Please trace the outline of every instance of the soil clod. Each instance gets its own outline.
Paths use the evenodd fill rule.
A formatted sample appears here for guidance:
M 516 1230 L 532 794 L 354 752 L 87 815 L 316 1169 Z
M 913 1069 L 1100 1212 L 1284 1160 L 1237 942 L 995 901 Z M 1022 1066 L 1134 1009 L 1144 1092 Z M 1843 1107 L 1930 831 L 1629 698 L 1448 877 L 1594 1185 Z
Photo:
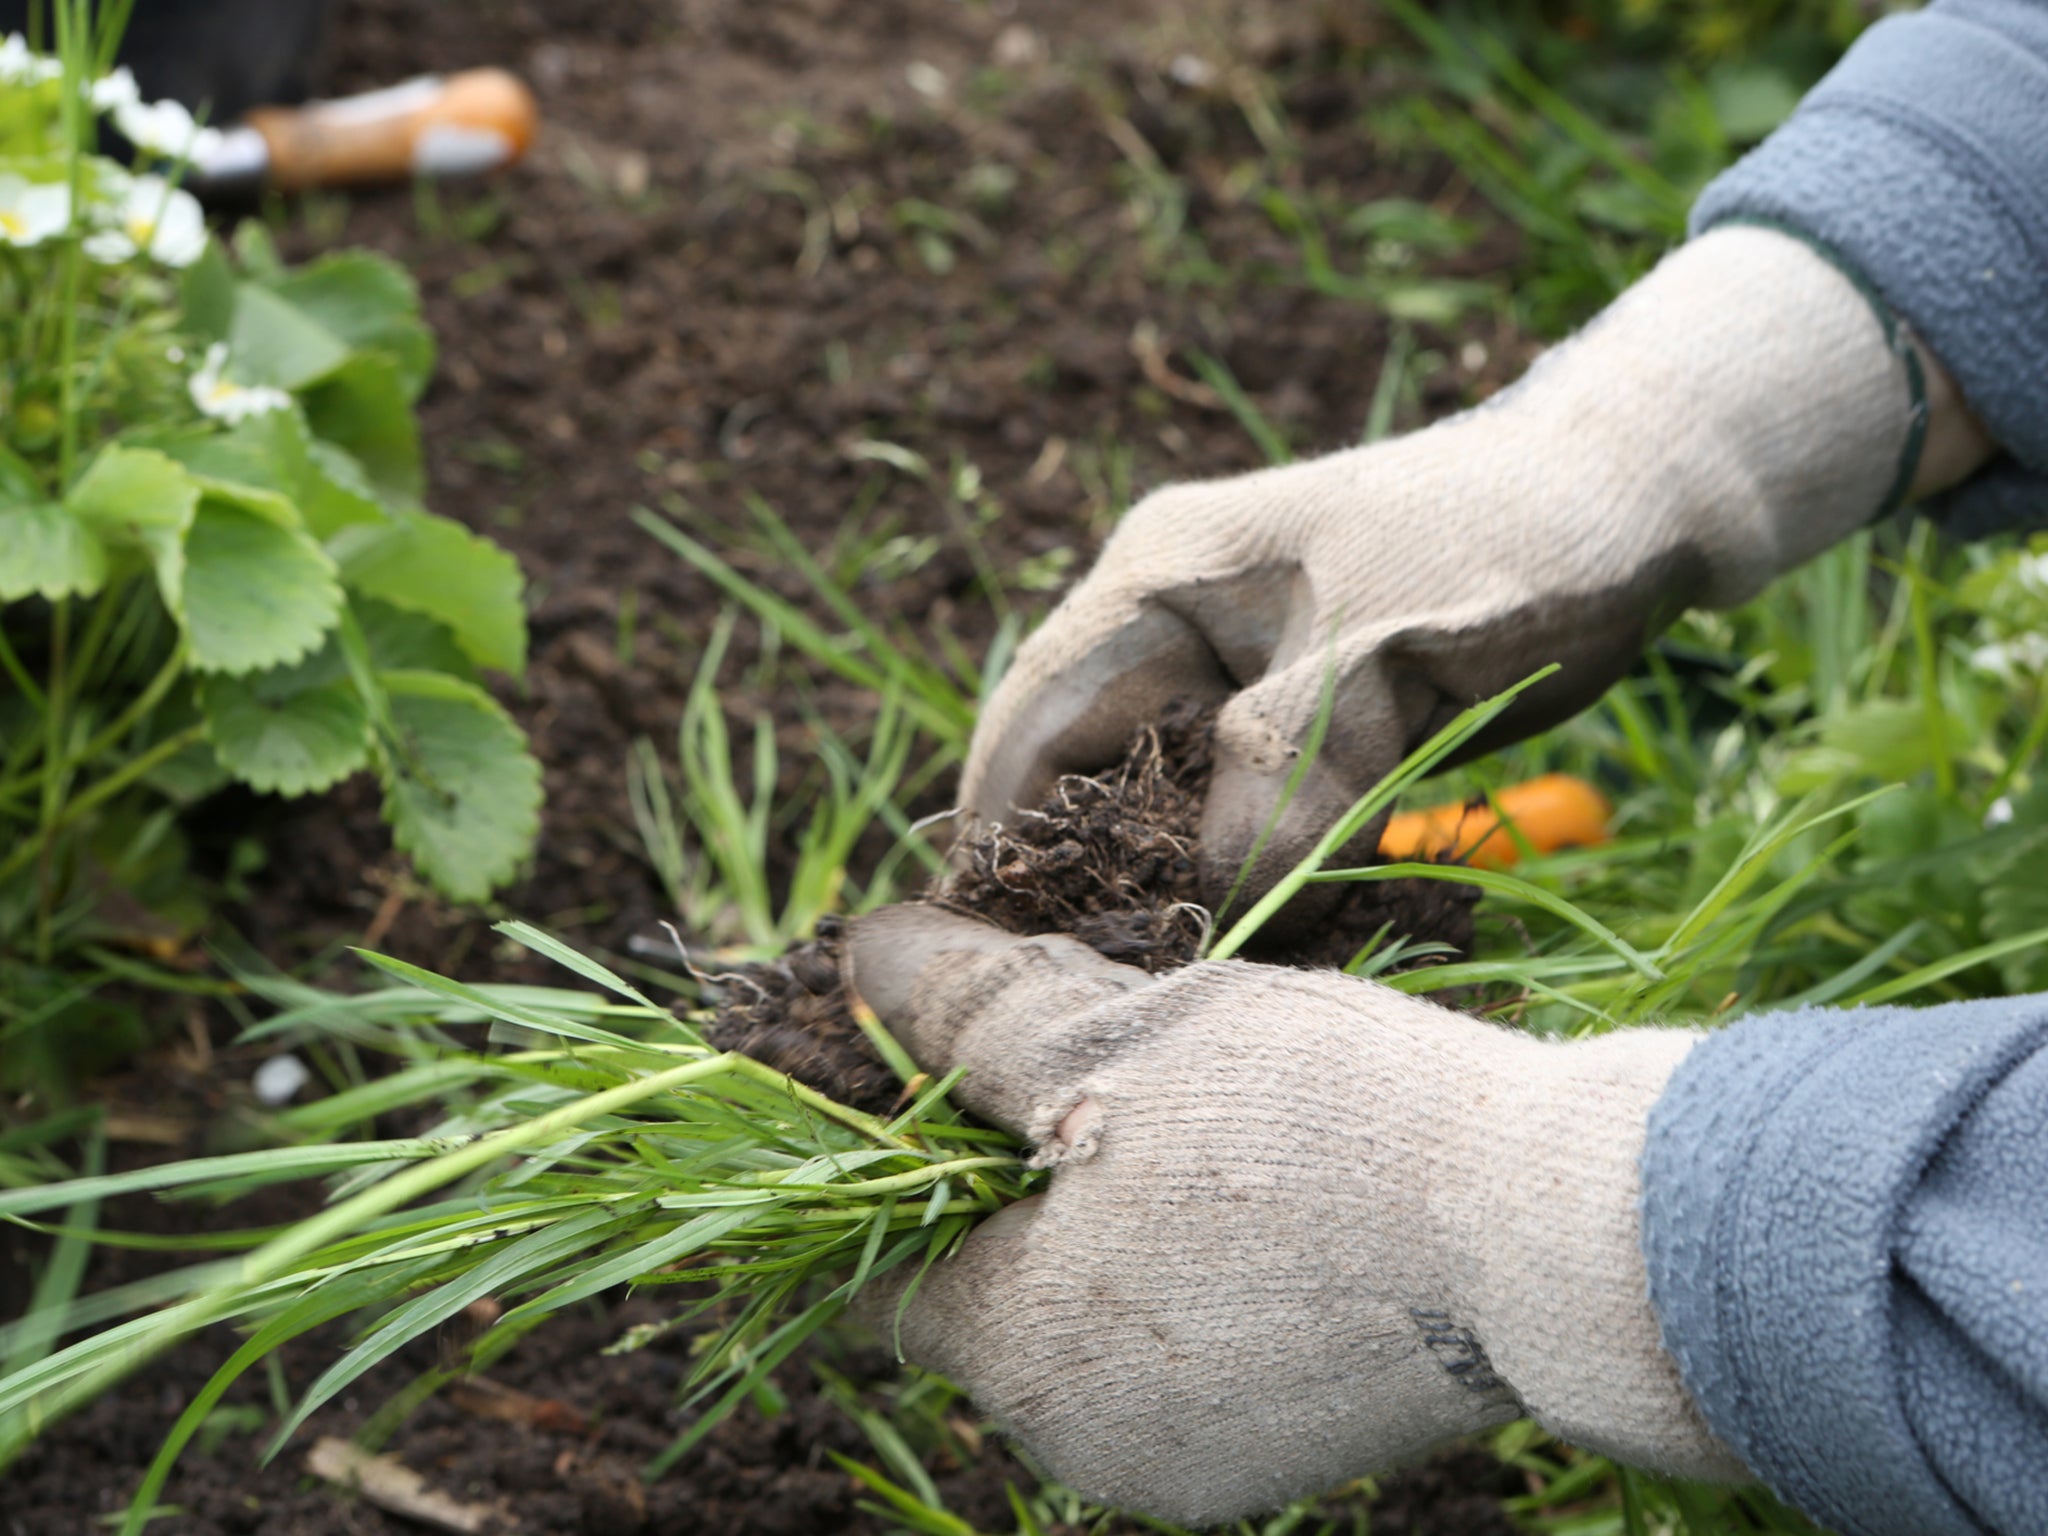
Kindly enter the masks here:
M 923 899 L 1020 934 L 1071 933 L 1108 958 L 1158 973 L 1198 959 L 1213 920 L 1201 902 L 1199 829 L 1202 800 L 1211 768 L 1215 708 L 1182 701 L 1137 734 L 1121 763 L 1098 775 L 1061 777 L 1040 806 L 1007 824 L 978 826 L 965 831 L 953 874 Z M 721 997 L 708 1039 L 719 1048 L 739 1050 L 845 1103 L 879 1114 L 893 1105 L 901 1088 L 855 1023 L 841 976 L 843 928 L 831 921 L 812 940 L 771 961 L 743 966 L 718 981 Z M 1375 941 L 1442 945 L 1461 955 L 1471 946 L 1476 889 L 1446 882 L 1407 880 L 1355 884 L 1306 944 L 1257 956 L 1271 962 L 1341 969 Z

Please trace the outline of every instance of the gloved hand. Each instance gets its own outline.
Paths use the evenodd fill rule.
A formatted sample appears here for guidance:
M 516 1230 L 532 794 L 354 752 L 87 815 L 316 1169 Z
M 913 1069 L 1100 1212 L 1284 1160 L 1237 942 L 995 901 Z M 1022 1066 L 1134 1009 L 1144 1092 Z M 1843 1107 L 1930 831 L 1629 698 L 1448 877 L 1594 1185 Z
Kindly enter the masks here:
M 1131 509 L 1089 574 L 1022 648 L 984 713 L 968 754 L 961 803 L 989 821 L 1036 805 L 1060 772 L 1097 770 L 1118 758 L 1134 730 L 1179 695 L 1225 700 L 1202 835 L 1210 900 L 1225 893 L 1276 804 L 1335 665 L 1335 705 L 1325 745 L 1252 874 L 1259 891 L 1294 865 L 1346 807 L 1455 712 L 1557 661 L 1563 671 L 1523 697 L 1473 753 L 1545 727 L 1586 706 L 1630 667 L 1646 641 L 1690 605 L 1731 606 L 1871 519 L 1899 476 L 1912 411 L 1905 364 L 1857 287 L 1804 244 L 1771 230 L 1725 227 L 1679 249 L 1574 339 L 1551 351 L 1520 384 L 1480 408 L 1402 439 L 1226 480 L 1169 487 Z M 1953 388 L 1930 373 L 1938 410 Z
M 1021 938 L 930 908 L 907 907 L 862 918 L 852 932 L 853 983 L 926 1069 L 968 1068 L 958 1095 L 981 1115 L 1026 1137 L 1054 1171 L 1048 1191 L 996 1214 L 927 1274 L 901 1320 L 906 1355 L 954 1380 L 1061 1478 L 1092 1497 L 1198 1527 L 1274 1507 L 1527 1412 L 1564 1438 L 1638 1464 L 1694 1476 L 1740 1478 L 1743 1469 L 1708 1432 L 1659 1342 L 1639 1249 L 1637 1164 L 1648 1110 L 1695 1036 L 1647 1029 L 1566 1045 L 1538 1042 L 1349 977 L 1229 962 L 1200 963 L 1155 980 L 1064 937 Z

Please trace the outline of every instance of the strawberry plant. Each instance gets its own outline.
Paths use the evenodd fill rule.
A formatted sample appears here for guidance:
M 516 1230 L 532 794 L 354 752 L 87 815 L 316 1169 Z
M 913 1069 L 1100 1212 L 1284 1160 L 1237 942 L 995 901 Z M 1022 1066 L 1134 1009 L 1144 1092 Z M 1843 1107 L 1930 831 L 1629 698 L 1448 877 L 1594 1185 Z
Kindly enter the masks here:
M 181 853 L 180 812 L 232 782 L 286 797 L 317 793 L 360 771 L 377 775 L 392 836 L 425 879 L 455 900 L 480 901 L 515 871 L 536 835 L 541 775 L 517 727 L 479 682 L 487 671 L 518 677 L 527 651 L 522 575 L 510 554 L 424 507 L 417 403 L 435 355 L 410 278 L 380 257 L 348 251 L 289 268 L 251 225 L 228 254 L 211 236 L 178 171 L 208 131 L 175 103 L 144 103 L 126 70 L 107 71 L 118 18 L 94 24 L 83 0 L 55 6 L 53 58 L 10 38 L 0 45 L 0 679 L 0 978 L 0 1040 L 59 1016 L 78 987 L 66 960 L 112 955 L 103 945 L 173 946 L 195 930 L 205 907 Z M 102 118 L 136 146 L 133 170 L 94 153 Z

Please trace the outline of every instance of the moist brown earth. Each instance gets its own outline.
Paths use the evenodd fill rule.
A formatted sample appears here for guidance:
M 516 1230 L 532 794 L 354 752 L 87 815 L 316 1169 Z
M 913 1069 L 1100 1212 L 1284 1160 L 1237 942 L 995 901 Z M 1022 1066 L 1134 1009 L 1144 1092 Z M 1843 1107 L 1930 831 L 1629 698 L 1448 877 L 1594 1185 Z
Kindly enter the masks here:
M 1405 85 L 1382 56 L 1386 25 L 1340 7 L 1041 3 L 1017 10 L 937 0 L 356 1 L 344 8 L 334 86 L 353 90 L 428 69 L 501 62 L 533 82 L 547 127 L 531 161 L 492 185 L 305 201 L 279 215 L 289 255 L 347 242 L 387 250 L 416 273 L 442 352 L 423 411 L 431 503 L 511 547 L 531 580 L 532 656 L 526 677 L 503 694 L 545 766 L 547 801 L 537 857 L 502 908 L 616 952 L 670 913 L 634 830 L 624 763 L 642 736 L 669 755 L 684 699 L 723 599 L 631 520 L 636 507 L 670 518 L 783 599 L 819 614 L 817 597 L 760 534 L 754 507 L 770 508 L 873 616 L 981 653 L 999 619 L 976 562 L 1004 576 L 1003 602 L 1025 617 L 1090 560 L 1123 504 L 1160 484 L 1258 467 L 1261 451 L 1193 369 L 1197 352 L 1217 358 L 1298 452 L 1355 442 L 1379 379 L 1389 330 L 1381 312 L 1303 281 L 1299 246 L 1239 182 L 1245 168 L 1276 163 L 1252 125 L 1277 112 L 1285 190 L 1333 213 L 1396 196 L 1479 228 L 1469 248 L 1427 258 L 1432 277 L 1496 274 L 1518 247 L 1454 171 L 1415 152 L 1383 153 L 1367 118 Z M 423 892 L 391 850 L 366 778 L 311 807 L 225 798 L 211 823 L 223 859 L 257 816 L 271 854 L 235 921 L 260 951 L 286 965 L 371 929 L 378 947 L 437 969 L 503 977 L 524 961 L 479 918 Z M 871 695 L 780 650 L 763 670 L 757 628 L 743 621 L 719 683 L 736 734 L 767 718 L 791 789 L 814 763 L 817 720 L 858 739 L 875 710 Z M 1453 335 L 1416 325 L 1420 364 L 1394 418 L 1403 427 L 1485 396 L 1531 353 L 1531 343 L 1489 318 Z M 957 504 L 875 455 L 877 443 L 918 454 L 941 480 L 972 470 L 985 496 L 968 543 Z M 1174 83 L 1192 56 L 1224 71 L 1200 89 Z M 943 810 L 944 779 L 917 810 Z
M 1255 468 L 1262 454 L 1193 366 L 1197 350 L 1217 359 L 1300 453 L 1356 441 L 1388 347 L 1380 311 L 1303 280 L 1300 251 L 1242 175 L 1259 164 L 1302 203 L 1342 209 L 1399 196 L 1480 227 L 1466 249 L 1425 258 L 1432 275 L 1464 279 L 1501 271 L 1518 247 L 1452 170 L 1418 150 L 1383 147 L 1369 119 L 1405 86 L 1388 25 L 1366 6 L 877 0 L 343 0 L 332 85 L 346 91 L 484 63 L 514 68 L 535 87 L 547 130 L 529 163 L 488 186 L 309 198 L 276 213 L 287 255 L 351 243 L 386 250 L 416 274 L 442 353 L 423 411 L 431 504 L 508 545 L 529 575 L 533 645 L 527 675 L 503 692 L 545 766 L 548 800 L 538 854 L 500 908 L 614 953 L 671 914 L 635 835 L 623 765 L 637 737 L 667 748 L 721 598 L 630 520 L 644 506 L 712 543 L 740 572 L 828 623 L 808 588 L 757 532 L 752 506 L 771 507 L 869 612 L 982 654 L 998 619 L 957 503 L 874 456 L 876 442 L 919 455 L 944 483 L 979 477 L 978 558 L 1009 577 L 1004 600 L 1025 619 L 1091 558 L 1122 506 L 1160 483 Z M 598 1352 L 660 1301 L 616 1298 L 555 1321 L 491 1370 L 526 1399 L 443 1393 L 397 1430 L 385 1447 L 452 1497 L 495 1506 L 531 1536 L 887 1531 L 827 1452 L 877 1459 L 801 1358 L 778 1372 L 782 1412 L 742 1411 L 665 1478 L 643 1485 L 636 1470 L 669 1439 L 691 1341 L 667 1334 L 631 1354 Z M 391 854 L 370 783 L 303 806 L 223 796 L 196 834 L 247 889 L 233 921 L 266 956 L 293 965 L 350 939 L 469 976 L 544 979 L 476 913 L 437 902 Z M 1160 965 L 1198 940 L 1181 838 L 1190 791 L 1164 774 L 1069 788 L 1082 820 L 1149 867 L 1142 904 L 1101 886 L 1096 833 L 1020 823 L 988 874 L 1024 859 L 1037 883 L 999 921 L 1080 929 L 1117 959 Z M 275 1420 L 270 1382 L 252 1373 L 171 1478 L 154 1536 L 399 1536 L 422 1527 L 332 1491 L 302 1470 L 314 1436 L 352 1434 L 453 1336 L 369 1375 L 266 1467 L 255 1452 Z M 0 1536 L 75 1536 L 123 1506 L 179 1411 L 237 1342 L 219 1330 L 168 1354 L 124 1389 L 55 1428 L 0 1478 Z M 768 719 L 793 788 L 825 723 L 859 740 L 875 701 L 741 624 L 719 689 L 731 717 Z M 1497 1536 L 1519 1479 L 1476 1450 L 1380 1480 L 1372 1529 L 1430 1536 Z M 1529 359 L 1529 341 L 1488 318 L 1451 334 L 1418 323 L 1415 384 L 1394 415 L 1401 428 L 1482 398 Z M 204 1052 L 235 1025 L 194 1005 L 192 1071 L 156 1071 L 129 1092 L 145 1109 L 219 1126 L 255 1057 Z M 1013 1530 L 1003 1486 L 1034 1480 L 993 1441 L 927 1457 L 944 1499 L 979 1530 Z M 191 1232 L 221 1225 L 220 1213 L 134 1201 L 103 1213 L 109 1227 Z M 302 1391 L 345 1340 L 329 1332 L 285 1351 L 278 1386 Z M 0 1235 L 0 1316 L 25 1299 L 24 1237 Z M 832 1362 L 875 1395 L 895 1372 L 881 1353 L 851 1349 Z M 87 1279 L 95 1289 L 139 1277 L 151 1256 L 101 1252 Z M 1326 1512 L 1347 1530 L 1362 1511 L 1354 1498 Z M 1133 792 L 1165 819 L 1129 821 Z M 229 1218 L 284 1221 L 292 1206 Z M 269 862 L 245 868 L 253 832 Z

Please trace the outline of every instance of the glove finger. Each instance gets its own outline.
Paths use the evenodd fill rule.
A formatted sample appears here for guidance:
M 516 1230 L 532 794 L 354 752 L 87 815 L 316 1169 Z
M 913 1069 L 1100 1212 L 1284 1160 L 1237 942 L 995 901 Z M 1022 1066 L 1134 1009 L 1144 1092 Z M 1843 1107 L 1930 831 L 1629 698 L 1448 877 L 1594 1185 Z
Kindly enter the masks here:
M 1193 624 L 1158 604 L 1096 593 L 1083 584 L 1026 643 L 991 698 L 974 733 L 962 782 L 962 805 L 982 821 L 998 822 L 1039 804 L 1061 774 L 1099 770 L 1117 761 L 1140 725 L 1157 717 L 1178 698 L 1221 699 L 1232 686 L 1210 644 Z
M 920 1266 L 906 1261 L 869 1288 L 874 1298 L 861 1308 L 886 1344 L 899 1342 L 903 1357 L 952 1381 L 1059 1479 L 1099 1492 L 1120 1458 L 1105 1456 L 1103 1405 L 1123 1402 L 1132 1363 L 1124 1352 L 1102 1348 L 1102 1303 L 1061 1280 L 1075 1243 L 1087 1234 L 1062 1227 L 1057 1192 L 1020 1201 L 980 1223 L 954 1255 L 932 1264 L 910 1290 Z
M 1327 655 L 1307 655 L 1233 697 L 1218 717 L 1214 763 L 1202 823 L 1204 893 L 1224 924 L 1243 913 L 1301 861 L 1355 802 L 1402 759 L 1408 734 L 1405 715 L 1427 711 L 1426 700 L 1407 710 L 1384 682 L 1377 657 L 1366 656 L 1345 669 L 1340 658 L 1334 690 L 1326 682 L 1332 663 Z M 1282 936 L 1311 924 L 1342 895 L 1338 887 L 1310 886 L 1276 917 L 1271 933 Z M 1331 867 L 1371 860 L 1384 817 L 1378 818 L 1332 858 Z M 1329 696 L 1331 704 L 1321 744 L 1304 770 L 1301 762 Z M 1290 797 L 1287 788 L 1299 770 L 1301 776 Z
M 872 1278 L 852 1304 L 857 1315 L 902 1359 L 950 1378 L 986 1409 L 990 1375 L 977 1347 L 1000 1337 L 1001 1323 L 981 1311 L 1007 1278 L 1022 1275 L 1033 1242 L 1032 1229 L 1046 1196 L 1040 1194 L 1020 1200 L 982 1221 L 953 1255 L 927 1266 L 919 1258 L 911 1258 Z
M 1049 1135 L 1073 1102 L 1069 1084 L 1112 1047 L 1083 1022 L 1091 1009 L 1152 982 L 1145 972 L 1109 961 L 1075 939 L 1062 935 L 1016 937 L 986 923 L 926 906 L 889 907 L 854 921 L 848 950 L 849 984 L 928 1071 L 941 1072 L 963 1065 L 969 1073 L 957 1091 L 962 1102 L 997 1125 L 1036 1140 Z

